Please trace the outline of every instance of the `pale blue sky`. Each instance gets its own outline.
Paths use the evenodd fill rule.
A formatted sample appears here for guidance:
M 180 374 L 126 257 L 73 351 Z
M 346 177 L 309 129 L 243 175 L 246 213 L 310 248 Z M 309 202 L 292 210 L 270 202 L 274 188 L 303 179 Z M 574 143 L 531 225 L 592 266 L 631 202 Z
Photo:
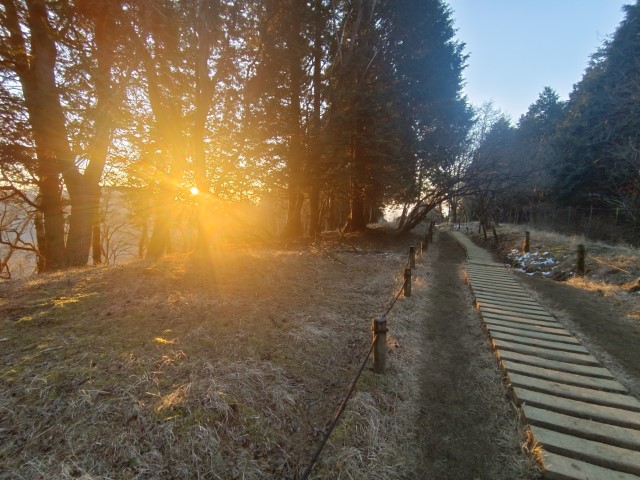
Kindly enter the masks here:
M 465 73 L 466 82 L 465 91 L 473 105 L 479 106 L 486 101 L 492 100 L 495 106 L 512 117 L 514 124 L 524 114 L 545 86 L 553 87 L 562 99 L 567 99 L 574 85 L 581 79 L 590 57 L 607 37 L 611 36 L 624 17 L 622 6 L 636 0 L 444 0 L 451 6 L 458 38 L 466 44 L 465 52 L 470 55 Z

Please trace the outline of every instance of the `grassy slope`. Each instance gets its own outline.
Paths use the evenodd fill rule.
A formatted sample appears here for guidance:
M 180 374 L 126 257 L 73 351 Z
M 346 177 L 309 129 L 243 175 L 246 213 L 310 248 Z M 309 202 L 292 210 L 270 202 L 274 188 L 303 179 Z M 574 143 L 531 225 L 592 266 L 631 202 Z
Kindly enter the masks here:
M 320 433 L 334 412 L 370 339 L 370 319 L 384 311 L 397 288 L 404 255 L 396 252 L 357 255 L 337 247 L 330 256 L 305 248 L 290 251 L 252 250 L 219 252 L 211 269 L 185 255 L 171 256 L 152 266 L 140 261 L 121 266 L 71 271 L 3 284 L 0 290 L 0 352 L 0 465 L 18 478 L 198 478 L 294 478 L 305 465 L 318 442 Z M 321 476 L 325 468 L 348 476 L 366 471 L 371 457 L 379 457 L 381 466 L 398 463 L 384 452 L 384 434 L 373 440 L 384 420 L 384 412 L 398 410 L 403 387 L 366 371 L 355 399 L 315 471 Z M 380 478 L 393 478 L 382 471 Z

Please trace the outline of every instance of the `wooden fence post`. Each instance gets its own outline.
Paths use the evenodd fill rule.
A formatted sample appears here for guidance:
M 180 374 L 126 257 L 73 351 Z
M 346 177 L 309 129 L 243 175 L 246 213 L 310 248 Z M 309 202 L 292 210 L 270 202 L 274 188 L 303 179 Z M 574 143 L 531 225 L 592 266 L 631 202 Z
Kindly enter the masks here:
M 424 254 L 426 250 L 425 245 L 425 241 L 421 241 L 420 244 L 420 255 L 422 255 Z
M 579 244 L 577 247 L 576 274 L 576 275 L 580 277 L 584 276 L 585 272 L 585 256 L 586 252 L 584 244 Z
M 381 318 L 377 319 L 374 319 L 372 323 L 372 329 L 374 341 L 373 352 L 374 357 L 373 360 L 373 369 L 375 373 L 384 373 L 386 366 L 386 358 L 387 350 L 386 333 L 388 330 L 386 320 L 385 318 Z
M 403 289 L 404 293 L 404 297 L 410 297 L 411 295 L 411 269 L 409 268 L 405 268 L 404 273 L 404 284 Z
M 525 237 L 523 245 L 523 253 L 529 253 L 530 249 L 530 233 L 529 231 L 525 231 Z
M 410 246 L 409 249 L 409 267 L 413 269 L 415 268 L 415 259 L 416 257 L 415 246 Z

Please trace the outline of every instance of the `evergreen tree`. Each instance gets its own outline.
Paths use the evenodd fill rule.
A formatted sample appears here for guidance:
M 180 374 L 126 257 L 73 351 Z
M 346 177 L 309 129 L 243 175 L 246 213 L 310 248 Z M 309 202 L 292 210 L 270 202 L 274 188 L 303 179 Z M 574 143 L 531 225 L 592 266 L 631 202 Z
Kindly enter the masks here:
M 581 81 L 576 85 L 568 103 L 566 116 L 561 128 L 557 149 L 563 160 L 558 169 L 556 185 L 560 200 L 580 204 L 611 205 L 623 208 L 632 213 L 640 207 L 640 103 L 640 58 L 637 53 L 640 49 L 640 5 L 637 1 L 624 7 L 626 15 L 611 39 L 595 54 Z
M 560 101 L 558 94 L 551 87 L 545 87 L 537 99 L 520 118 L 517 128 L 517 140 L 518 148 L 513 157 L 511 171 L 522 180 L 517 188 L 521 197 L 528 197 L 527 201 L 521 198 L 520 203 L 526 204 L 529 200 L 534 198 L 538 201 L 545 201 L 550 195 L 554 180 L 552 174 L 558 162 L 558 158 L 555 148 L 558 127 L 563 118 L 565 102 Z

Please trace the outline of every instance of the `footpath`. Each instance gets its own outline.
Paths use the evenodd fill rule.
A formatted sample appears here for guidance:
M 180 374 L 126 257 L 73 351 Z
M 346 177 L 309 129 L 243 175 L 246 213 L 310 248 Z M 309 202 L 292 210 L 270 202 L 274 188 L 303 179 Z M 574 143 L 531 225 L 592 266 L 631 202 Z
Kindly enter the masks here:
M 467 251 L 466 274 L 485 328 L 491 339 L 497 356 L 510 384 L 512 393 L 535 440 L 540 446 L 545 479 L 608 480 L 623 480 L 640 479 L 640 401 L 629 394 L 624 386 L 550 313 L 533 299 L 504 265 L 495 261 L 489 252 L 476 245 L 462 232 L 449 232 Z

